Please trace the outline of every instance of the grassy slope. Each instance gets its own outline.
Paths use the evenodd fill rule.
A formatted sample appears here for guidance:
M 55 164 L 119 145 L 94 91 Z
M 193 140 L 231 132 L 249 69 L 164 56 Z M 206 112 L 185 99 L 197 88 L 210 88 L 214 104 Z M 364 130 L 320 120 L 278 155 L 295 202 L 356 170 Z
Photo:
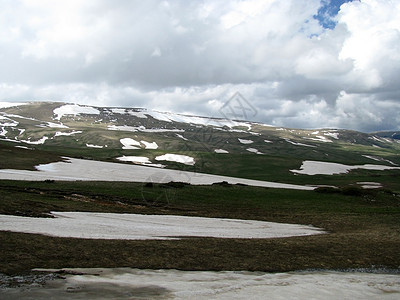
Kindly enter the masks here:
M 384 187 L 400 193 L 400 170 L 383 171 L 361 170 L 353 170 L 349 174 L 335 175 L 317 175 L 313 176 L 303 175 L 294 175 L 290 170 L 299 168 L 303 160 L 297 156 L 293 155 L 292 157 L 248 154 L 222 154 L 198 152 L 182 152 L 176 151 L 173 153 L 178 153 L 187 154 L 195 157 L 197 162 L 195 166 L 186 166 L 181 164 L 162 162 L 172 168 L 198 172 L 269 181 L 287 183 L 300 184 L 345 186 L 359 182 L 380 182 Z M 3 159 L 0 163 L 0 168 L 28 169 L 33 170 L 35 165 L 61 160 L 60 156 L 64 155 L 69 157 L 86 158 L 106 161 L 119 162 L 112 157 L 118 157 L 124 155 L 146 156 L 153 160 L 156 156 L 166 153 L 161 150 L 125 150 L 113 148 L 96 149 L 75 147 L 53 146 L 50 152 L 48 147 L 44 146 L 37 146 L 35 151 L 17 148 L 5 143 L 0 142 L 0 153 Z
M 344 131 L 340 133 L 343 139 L 329 143 L 316 143 L 302 138 L 308 131 L 294 130 L 277 131 L 273 128 L 254 126 L 253 131 L 262 132 L 262 136 L 254 136 L 244 133 L 229 133 L 207 127 L 201 128 L 181 124 L 189 141 L 184 141 L 172 133 L 132 133 L 106 130 L 109 123 L 101 124 L 93 116 L 75 118 L 62 118 L 69 129 L 60 129 L 37 127 L 41 122 L 23 119 L 17 119 L 28 130 L 19 138 L 36 140 L 46 135 L 50 138 L 58 131 L 83 130 L 82 134 L 69 137 L 62 136 L 50 139 L 43 145 L 26 145 L 36 150 L 15 149 L 16 143 L 0 142 L 0 168 L 33 169 L 36 164 L 62 160 L 59 156 L 67 156 L 112 161 L 123 155 L 141 155 L 151 158 L 169 152 L 191 155 L 197 159 L 194 167 L 167 162 L 169 168 L 255 179 L 300 184 L 324 184 L 347 186 L 363 181 L 381 182 L 389 191 L 363 191 L 348 188 L 336 193 L 324 193 L 244 187 L 209 186 L 174 188 L 162 186 L 148 187 L 133 183 L 104 183 L 78 182 L 72 183 L 18 182 L 0 181 L 0 213 L 42 217 L 50 211 L 88 211 L 172 214 L 250 219 L 315 225 L 330 231 L 329 235 L 266 240 L 187 239 L 179 241 L 116 241 L 65 239 L 0 231 L 0 272 L 16 273 L 27 272 L 33 267 L 51 268 L 74 267 L 109 267 L 126 266 L 142 268 L 173 268 L 189 270 L 245 270 L 284 271 L 311 268 L 343 268 L 381 266 L 396 268 L 400 267 L 400 213 L 399 209 L 400 171 L 378 171 L 356 170 L 346 175 L 322 176 L 293 175 L 289 170 L 299 168 L 303 159 L 340 162 L 350 164 L 380 163 L 361 156 L 366 155 L 378 156 L 400 164 L 400 143 L 373 142 L 381 148 L 371 146 L 371 141 L 366 134 Z M 51 111 L 60 104 L 48 104 L 37 104 L 37 109 L 13 108 L 9 112 L 51 122 Z M 126 137 L 152 142 L 156 141 L 160 147 L 156 150 L 122 150 L 119 139 Z M 119 121 L 114 124 L 158 128 L 175 124 L 163 124 L 151 118 L 133 121 L 126 116 L 118 116 Z M 292 145 L 283 139 L 319 146 L 315 148 Z M 86 143 L 109 146 L 103 149 L 86 148 Z M 212 153 L 217 147 L 229 150 L 229 155 Z M 256 148 L 266 155 L 252 154 L 245 150 L 249 147 Z M 238 138 L 254 140 L 254 144 L 246 145 L 238 143 Z M 100 116 L 107 122 L 117 116 Z M 19 135 L 20 131 L 16 129 L 11 134 Z M 274 141 L 266 144 L 265 139 Z
M 152 187 L 129 183 L 79 182 L 26 182 L 0 181 L 0 212 L 9 214 L 42 216 L 50 211 L 91 211 L 169 214 L 250 219 L 306 224 L 324 228 L 331 233 L 320 236 L 259 240 L 195 238 L 178 241 L 118 241 L 67 239 L 8 232 L 0 232 L 2 242 L 0 246 L 0 272 L 15 273 L 28 272 L 31 268 L 98 267 L 173 268 L 188 270 L 239 270 L 284 271 L 312 268 L 351 268 L 379 266 L 398 268 L 400 264 L 400 196 L 383 191 L 344 190 L 333 194 L 308 191 L 296 191 L 236 186 L 185 186 L 156 185 Z

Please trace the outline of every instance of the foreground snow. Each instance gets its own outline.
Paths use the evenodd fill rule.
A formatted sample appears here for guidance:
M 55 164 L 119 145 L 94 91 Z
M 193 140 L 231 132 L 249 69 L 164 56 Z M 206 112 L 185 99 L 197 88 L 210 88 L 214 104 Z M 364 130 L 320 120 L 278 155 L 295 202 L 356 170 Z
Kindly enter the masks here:
M 393 167 L 389 166 L 368 164 L 364 165 L 347 165 L 336 163 L 325 162 L 317 161 L 304 161 L 301 166 L 299 170 L 291 170 L 291 172 L 299 174 L 314 175 L 320 174 L 323 175 L 329 175 L 347 173 L 351 170 L 356 169 L 379 170 L 400 169 L 400 167 Z
M 83 275 L 66 275 L 64 279 L 48 281 L 44 287 L 37 286 L 12 288 L 1 291 L 6 299 L 50 299 L 111 299 L 400 299 L 400 276 L 387 274 L 350 273 L 332 272 L 302 272 L 280 273 L 242 272 L 181 271 L 175 270 L 145 270 L 125 268 L 109 269 L 65 269 Z
M 254 180 L 207 174 L 181 171 L 176 170 L 155 168 L 142 166 L 79 159 L 69 158 L 66 162 L 59 162 L 36 166 L 38 171 L 19 170 L 7 169 L 0 169 L 0 179 L 15 180 L 35 180 L 40 181 L 48 179 L 74 181 L 78 180 L 89 181 L 114 181 L 137 182 L 167 183 L 172 181 L 189 183 L 196 185 L 206 185 L 225 181 L 232 184 L 244 184 L 254 186 L 303 190 L 313 190 L 314 187 L 297 185 Z
M 247 220 L 178 216 L 168 215 L 150 215 L 82 212 L 53 212 L 52 215 L 56 218 L 37 218 L 6 215 L 0 215 L 0 230 L 38 234 L 61 237 L 85 238 L 92 239 L 154 240 L 177 239 L 184 237 L 243 238 L 273 238 L 311 235 L 325 233 L 320 229 L 311 226 Z

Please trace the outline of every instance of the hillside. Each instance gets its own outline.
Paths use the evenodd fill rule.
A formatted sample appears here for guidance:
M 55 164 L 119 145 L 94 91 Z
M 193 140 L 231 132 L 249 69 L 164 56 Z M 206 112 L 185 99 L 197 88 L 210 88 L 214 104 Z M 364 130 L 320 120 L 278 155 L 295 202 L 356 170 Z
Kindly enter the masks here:
M 105 268 L 128 267 L 144 269 L 215 270 L 281 272 L 299 270 L 342 270 L 358 268 L 398 270 L 400 242 L 399 232 L 400 196 L 400 143 L 392 138 L 352 131 L 331 129 L 305 130 L 274 127 L 258 123 L 166 113 L 143 109 L 94 107 L 60 103 L 30 103 L 0 109 L 0 213 L 4 221 L 0 236 L 0 274 L 29 274 L 33 268 L 55 269 L 69 267 Z M 190 237 L 177 240 L 149 240 L 87 239 L 51 236 L 47 229 L 61 226 L 61 232 L 68 232 L 66 225 L 54 225 L 54 213 L 105 214 L 113 225 L 117 220 L 109 214 L 158 215 L 234 219 L 239 224 L 246 224 L 251 220 L 304 225 L 322 229 L 326 234 L 271 239 Z M 31 223 L 23 226 L 23 232 L 18 232 L 14 222 L 5 228 L 6 220 L 22 222 L 44 222 L 49 225 L 44 233 L 26 230 L 34 227 Z M 161 175 L 169 172 L 172 179 L 161 183 L 151 180 L 123 180 L 129 178 L 152 179 L 151 174 Z M 191 184 L 184 184 L 185 180 L 174 179 L 172 173 L 189 174 Z M 60 166 L 73 172 L 62 172 L 59 178 L 48 179 L 47 175 L 54 175 Z M 84 224 L 78 234 L 89 231 L 85 224 L 74 220 L 71 224 Z M 26 174 L 24 180 L 11 180 L 12 175 Z M 199 182 L 204 177 L 219 177 L 217 181 Z M 215 175 L 237 177 L 233 183 Z M 101 221 L 97 227 L 111 229 Z M 185 228 L 194 221 L 189 222 L 178 226 Z M 198 173 L 179 172 L 175 170 L 194 171 Z M 260 181 L 265 185 L 255 185 L 253 181 Z M 146 227 L 158 222 L 142 223 Z
M 400 142 L 392 134 L 376 133 L 370 134 L 347 130 L 337 129 L 306 130 L 275 127 L 259 123 L 245 121 L 184 115 L 137 108 L 96 107 L 73 104 L 45 102 L 33 102 L 13 106 L 0 104 L 0 147 L 4 158 L 0 164 L 0 168 L 32 169 L 37 164 L 60 160 L 60 156 L 143 165 L 153 167 L 177 169 L 260 180 L 278 181 L 291 183 L 328 184 L 334 176 L 308 176 L 293 172 L 301 167 L 303 161 L 331 162 L 352 165 L 374 164 L 393 167 L 400 165 Z M 381 172 L 362 170 L 350 171 L 352 175 L 360 173 L 365 180 L 370 176 L 380 176 L 384 173 L 398 176 L 398 170 Z

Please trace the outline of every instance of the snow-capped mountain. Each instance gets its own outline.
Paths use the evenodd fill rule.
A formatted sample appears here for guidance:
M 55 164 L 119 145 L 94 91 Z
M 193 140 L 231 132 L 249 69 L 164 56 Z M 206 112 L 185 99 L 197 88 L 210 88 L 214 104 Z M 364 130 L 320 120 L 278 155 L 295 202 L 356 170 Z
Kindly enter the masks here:
M 266 161 L 275 162 L 277 167 L 288 162 L 297 163 L 304 160 L 312 160 L 360 164 L 376 163 L 391 166 L 400 165 L 400 142 L 394 133 L 388 134 L 378 133 L 370 134 L 347 130 L 331 129 L 309 130 L 283 128 L 247 121 L 186 115 L 138 108 L 126 108 L 96 107 L 65 103 L 42 102 L 30 103 L 1 103 L 0 108 L 0 144 L 19 148 L 36 149 L 63 156 L 78 157 L 109 161 L 133 163 L 157 167 L 186 168 L 197 168 L 214 173 L 229 173 L 229 167 L 236 168 L 240 161 L 243 168 L 247 167 L 248 173 L 254 170 L 254 174 L 260 174 Z M 219 169 L 223 162 L 226 168 Z

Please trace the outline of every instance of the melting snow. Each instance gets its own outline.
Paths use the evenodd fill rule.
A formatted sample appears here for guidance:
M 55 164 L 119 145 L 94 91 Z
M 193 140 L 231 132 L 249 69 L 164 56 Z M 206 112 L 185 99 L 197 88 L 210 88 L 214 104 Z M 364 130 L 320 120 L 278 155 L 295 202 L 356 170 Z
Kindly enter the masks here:
M 163 154 L 165 155 L 157 156 L 155 159 L 158 161 L 168 161 L 182 163 L 188 165 L 194 165 L 195 163 L 195 161 L 193 157 L 188 156 L 184 155 L 170 154 Z
M 83 212 L 52 212 L 53 218 L 40 218 L 0 215 L 1 224 L 0 230 L 40 234 L 51 236 L 96 239 L 151 240 L 160 240 L 180 239 L 184 237 L 246 238 L 254 238 L 258 239 L 312 235 L 326 233 L 320 229 L 309 225 L 303 225 L 267 222 L 261 221 L 182 216 L 166 215 L 151 215 Z
M 139 142 L 131 138 L 122 138 L 124 139 L 120 139 L 121 144 L 123 144 L 123 149 L 140 149 L 142 144 L 144 145 L 145 149 L 157 149 L 158 147 L 157 143 L 155 142 L 150 143 L 150 142 L 143 141 L 143 140 Z
M 19 122 L 18 122 L 14 120 L 4 116 L 0 116 L 0 126 L 9 127 L 13 127 L 18 126 Z
M 132 163 L 144 165 L 154 167 L 160 168 L 164 168 L 165 166 L 166 165 L 158 164 L 153 164 L 147 157 L 135 156 L 127 156 L 123 155 L 125 156 L 119 157 L 118 156 L 117 160 L 128 162 L 132 162 Z
M 147 142 L 142 140 L 141 142 L 144 146 L 145 144 L 145 149 L 157 149 L 158 147 L 157 143 L 155 142 L 151 142 L 153 143 Z
M 226 150 L 222 149 L 215 149 L 214 152 L 223 154 L 230 153 Z
M 93 181 L 117 181 L 140 182 L 149 182 L 164 183 L 172 181 L 180 182 L 184 182 L 196 185 L 207 185 L 219 182 L 226 181 L 231 184 L 244 184 L 254 186 L 303 190 L 313 190 L 314 187 L 280 183 L 255 180 L 207 174 L 165 169 L 157 169 L 141 166 L 79 159 L 71 158 L 67 158 L 68 162 L 59 162 L 35 166 L 38 171 L 0 169 L 0 179 L 15 180 L 36 180 L 41 181 L 46 179 L 76 181 L 74 180 Z
M 1 128 L 0 135 L 3 136 L 5 136 L 6 135 L 8 131 L 4 129 L 6 128 L 2 127 Z
M 129 114 L 129 115 L 144 119 L 148 117 L 141 111 L 135 111 L 128 109 L 117 108 L 113 108 L 110 110 L 114 113 L 119 114 Z
M 329 132 L 324 132 L 325 137 L 326 136 L 329 136 L 335 139 L 339 139 L 339 133 L 337 132 L 331 131 L 327 131 Z
M 332 142 L 332 141 L 324 136 L 317 136 L 314 138 L 304 138 L 307 139 L 321 142 Z
M 257 149 L 253 148 L 247 148 L 246 150 L 253 153 L 259 154 L 263 154 L 263 153 L 258 151 Z
M 137 141 L 131 138 L 122 138 L 124 139 L 120 139 L 120 143 L 123 145 L 122 149 L 140 149 L 141 145 L 140 142 Z
M 105 147 L 100 145 L 86 144 L 86 147 L 91 148 L 103 148 Z
M 17 106 L 26 105 L 30 103 L 26 103 L 10 102 L 0 102 L 0 108 L 7 108 Z
M 57 120 L 61 120 L 61 118 L 65 115 L 71 115 L 75 116 L 81 114 L 90 114 L 99 115 L 100 111 L 94 107 L 77 105 L 78 104 L 67 104 L 53 110 L 53 112 L 56 116 L 55 119 Z
M 40 139 L 36 141 L 26 140 L 22 140 L 20 141 L 28 144 L 32 144 L 35 145 L 44 144 L 47 139 L 48 141 L 48 137 L 46 136 L 45 136 Z
M 47 123 L 42 126 L 53 128 L 69 128 L 69 127 L 61 123 L 47 122 L 45 122 Z
M 400 169 L 400 167 L 393 167 L 381 165 L 373 165 L 369 164 L 363 165 L 355 165 L 353 166 L 336 163 L 316 161 L 304 161 L 301 166 L 299 170 L 290 170 L 291 172 L 299 174 L 314 175 L 318 174 L 325 175 L 329 175 L 347 173 L 351 170 L 356 169 L 379 170 Z
M 377 157 L 366 155 L 361 155 L 364 157 L 372 160 L 384 162 L 387 162 L 393 165 L 397 166 L 398 165 L 389 160 L 381 158 L 382 157 Z
M 136 156 L 124 156 L 116 158 L 121 161 L 130 162 L 141 164 L 151 164 L 151 162 L 149 158 L 148 157 Z
M 73 130 L 72 132 L 61 132 L 59 131 L 55 133 L 54 137 L 63 136 L 71 136 L 73 135 L 82 133 L 82 131 L 77 131 Z
M 151 270 L 125 268 L 107 269 L 102 268 L 88 269 L 63 269 L 67 273 L 80 275 L 66 275 L 64 280 L 54 280 L 42 286 L 19 287 L 1 290 L 5 299 L 34 299 L 42 300 L 51 298 L 56 299 L 175 299 L 195 299 L 200 300 L 207 299 L 269 299 L 273 300 L 292 299 L 352 299 L 356 300 L 373 299 L 400 299 L 400 276 L 391 274 L 379 274 L 355 272 L 348 273 L 327 271 L 323 272 L 305 272 L 271 273 L 240 271 L 226 271 L 222 272 L 206 271 Z M 59 270 L 48 270 L 54 272 Z
M 148 129 L 143 126 L 138 126 L 138 127 L 123 125 L 124 126 L 109 125 L 108 128 L 108 130 L 122 131 L 135 132 L 139 131 L 142 132 L 156 133 L 171 132 L 184 132 L 184 130 L 180 129 L 170 129 L 158 128 L 154 128 Z
M 240 126 L 247 127 L 249 131 L 252 125 L 248 122 L 242 122 L 225 119 L 210 118 L 204 117 L 185 115 L 171 113 L 165 112 L 150 111 L 146 111 L 146 114 L 151 116 L 156 119 L 167 122 L 176 122 L 206 126 L 222 127 L 226 126 L 231 128 L 234 127 L 242 127 Z
M 375 182 L 357 182 L 357 184 L 361 185 L 362 188 L 369 189 L 379 188 L 383 186 L 379 183 Z
M 251 144 L 254 142 L 251 140 L 242 139 L 238 138 L 239 142 L 243 144 Z
M 186 141 L 188 141 L 188 139 L 184 137 L 180 134 L 176 134 L 176 136 Z
M 285 141 L 286 141 L 291 144 L 299 146 L 314 147 L 315 147 L 317 146 L 305 144 L 296 142 L 294 142 L 286 138 L 285 137 Z
M 393 140 L 386 138 L 381 138 L 374 136 L 368 138 L 382 143 L 388 142 L 389 143 L 393 143 Z
M 264 142 L 269 143 L 273 143 L 273 142 L 268 140 L 264 140 Z
M 139 131 L 139 128 L 141 127 L 136 127 L 124 125 L 123 126 L 109 125 L 108 128 L 108 130 L 122 131 L 135 132 Z

